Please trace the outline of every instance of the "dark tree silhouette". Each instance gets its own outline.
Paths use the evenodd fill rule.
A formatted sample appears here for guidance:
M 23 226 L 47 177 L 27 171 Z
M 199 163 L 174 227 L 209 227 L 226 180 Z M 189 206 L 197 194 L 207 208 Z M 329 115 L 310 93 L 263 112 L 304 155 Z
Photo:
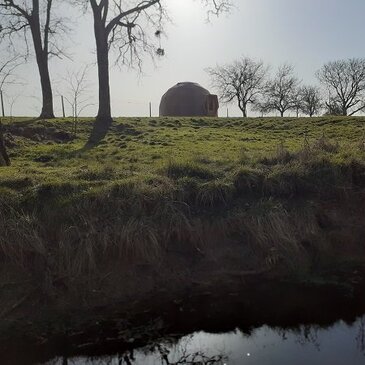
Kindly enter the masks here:
M 14 55 L 9 57 L 6 61 L 0 63 L 0 102 L 1 106 L 0 129 L 0 166 L 5 165 L 10 166 L 10 159 L 7 153 L 3 135 L 3 129 L 2 122 L 1 118 L 5 116 L 5 112 L 3 96 L 4 91 L 6 86 L 16 84 L 16 78 L 14 74 L 15 69 L 21 65 L 24 59 L 18 55 Z M 4 54 L 4 51 L 1 52 Z
M 163 29 L 163 24 L 167 19 L 165 0 L 74 0 L 84 6 L 86 10 L 90 4 L 93 17 L 98 71 L 99 93 L 99 104 L 97 117 L 89 141 L 91 145 L 96 143 L 105 136 L 112 122 L 110 96 L 109 71 L 109 50 L 116 50 L 116 63 L 140 68 L 143 53 L 162 56 L 164 52 L 159 43 Z M 221 13 L 230 9 L 230 0 L 200 0 L 205 6 L 209 6 L 208 15 Z
M 55 0 L 0 0 L 0 40 L 7 40 L 12 47 L 18 48 L 20 41 L 24 41 L 26 46 L 26 52 L 29 53 L 28 42 L 28 37 L 30 32 L 40 77 L 42 96 L 42 110 L 40 114 L 40 118 L 54 118 L 53 102 L 53 98 L 49 68 L 49 59 L 50 55 L 60 56 L 62 53 L 57 44 L 57 34 L 66 30 L 64 19 L 58 18 L 53 18 L 53 9 Z
M 353 59 L 341 60 L 330 62 L 322 66 L 322 68 L 316 74 L 321 83 L 328 89 L 329 95 L 329 102 L 327 106 L 329 110 L 336 111 L 337 114 L 339 108 L 342 115 L 353 115 L 362 110 L 365 109 L 365 59 L 355 58 Z
M 285 112 L 292 109 L 297 108 L 297 101 L 298 89 L 300 82 L 298 78 L 294 74 L 294 69 L 292 65 L 284 64 L 278 68 L 278 70 L 274 78 L 268 82 L 265 88 L 263 99 L 260 103 L 260 108 L 267 111 L 278 111 L 283 118 Z
M 323 104 L 320 89 L 314 86 L 302 86 L 299 91 L 300 109 L 303 113 L 312 117 L 320 112 L 322 108 Z
M 225 66 L 217 66 L 206 70 L 211 78 L 213 87 L 217 89 L 221 100 L 225 103 L 229 103 L 235 100 L 244 117 L 247 117 L 247 106 L 256 102 L 258 96 L 262 91 L 267 73 L 267 67 L 265 67 L 262 61 L 255 61 L 247 57 L 243 58 Z

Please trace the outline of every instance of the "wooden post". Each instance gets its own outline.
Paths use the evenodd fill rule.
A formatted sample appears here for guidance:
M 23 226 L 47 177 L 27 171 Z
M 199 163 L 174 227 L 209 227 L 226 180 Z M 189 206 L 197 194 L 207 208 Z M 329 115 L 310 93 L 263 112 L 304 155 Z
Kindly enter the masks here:
M 3 97 L 3 93 L 1 89 L 0 93 L 1 101 L 2 117 L 5 117 L 4 102 Z
M 227 107 L 227 119 L 229 116 L 229 111 Z
M 4 162 L 6 167 L 7 166 L 10 166 L 10 159 L 7 153 L 4 141 L 3 133 L 2 118 L 0 118 L 0 166 L 2 166 Z M 2 160 L 4 161 L 3 163 Z
M 152 104 L 153 103 L 149 102 L 149 116 L 152 117 Z
M 65 112 L 64 99 L 63 95 L 61 95 L 61 99 L 62 111 L 63 118 L 65 118 Z
M 76 138 L 77 136 L 77 123 L 78 113 L 77 106 L 78 108 L 77 103 L 77 97 L 75 97 L 74 102 L 74 133 Z

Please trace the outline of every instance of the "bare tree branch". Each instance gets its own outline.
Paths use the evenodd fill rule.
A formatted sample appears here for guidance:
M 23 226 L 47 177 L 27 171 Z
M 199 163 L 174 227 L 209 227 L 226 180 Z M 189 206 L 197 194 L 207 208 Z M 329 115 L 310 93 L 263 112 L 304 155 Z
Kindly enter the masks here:
M 364 109 L 365 107 L 365 59 L 354 59 L 341 60 L 330 62 L 322 66 L 322 67 L 316 74 L 321 83 L 326 87 L 329 93 L 329 97 L 330 101 L 328 106 L 332 106 L 332 110 L 336 109 L 340 109 L 342 115 L 352 115 Z
M 24 63 L 24 57 L 23 57 L 19 55 L 13 55 L 6 61 L 2 63 L 0 63 L 0 91 L 4 91 L 5 86 L 8 85 L 13 85 L 18 83 L 17 78 L 14 72 L 18 67 Z
M 323 104 L 321 93 L 319 88 L 314 86 L 302 86 L 299 91 L 299 107 L 302 112 L 307 115 L 311 117 L 319 113 L 322 108 Z
M 163 34 L 164 23 L 169 19 L 166 9 L 166 0 L 73 0 L 86 11 L 89 5 L 93 14 L 99 85 L 99 109 L 92 133 L 89 139 L 90 146 L 94 144 L 104 136 L 112 123 L 110 99 L 109 70 L 109 54 L 111 49 L 116 52 L 116 64 L 123 64 L 141 70 L 143 55 L 147 53 L 154 59 L 155 54 L 162 57 L 165 53 L 161 45 L 161 34 Z M 229 9 L 230 0 L 200 0 L 206 6 L 212 6 L 208 11 L 213 11 L 218 14 Z
M 267 112 L 277 110 L 283 118 L 285 112 L 289 110 L 297 107 L 297 101 L 298 89 L 300 82 L 298 78 L 294 74 L 294 69 L 292 65 L 284 64 L 279 67 L 275 77 L 267 83 L 264 91 L 263 100 L 259 101 L 257 107 Z
M 209 68 L 206 70 L 212 79 L 212 86 L 219 91 L 220 100 L 225 103 L 229 103 L 236 99 L 239 108 L 242 112 L 244 117 L 247 117 L 247 106 L 256 102 L 258 95 L 262 92 L 268 69 L 264 65 L 262 61 L 255 61 L 246 57 L 230 64 L 213 68 Z
M 57 16 L 53 16 L 57 13 L 54 0 L 0 0 L 0 41 L 5 41 L 20 54 L 22 50 L 22 45 L 25 45 L 25 55 L 29 55 L 29 47 L 28 36 L 30 35 L 33 43 L 33 47 L 40 76 L 42 95 L 42 111 L 40 116 L 44 118 L 53 118 L 53 96 L 48 64 L 50 56 L 54 56 L 61 57 L 65 55 L 60 45 L 61 36 L 68 32 L 67 19 Z

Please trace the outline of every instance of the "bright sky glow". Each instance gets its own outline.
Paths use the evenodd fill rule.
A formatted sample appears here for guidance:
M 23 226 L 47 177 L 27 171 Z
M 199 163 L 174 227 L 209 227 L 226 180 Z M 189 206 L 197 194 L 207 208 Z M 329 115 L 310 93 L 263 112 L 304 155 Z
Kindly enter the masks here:
M 159 100 L 168 88 L 181 81 L 192 81 L 197 82 L 210 89 L 210 82 L 204 68 L 232 61 L 243 55 L 263 60 L 275 68 L 283 62 L 293 63 L 299 76 L 305 83 L 317 83 L 313 73 L 325 62 L 339 58 L 358 57 L 365 57 L 365 23 L 363 19 L 365 12 L 365 0 L 236 0 L 236 7 L 230 15 L 224 15 L 218 19 L 213 18 L 210 24 L 206 22 L 206 15 L 198 0 L 167 0 L 173 24 L 167 24 L 167 38 L 161 40 L 167 56 L 156 60 L 156 67 L 146 58 L 143 75 L 125 68 L 112 67 L 111 75 L 112 107 L 114 116 L 147 116 L 149 100 L 153 105 L 153 114 L 157 116 Z M 66 45 L 74 61 L 52 59 L 51 64 L 51 72 L 54 83 L 55 105 L 56 114 L 60 115 L 60 104 L 58 95 L 65 92 L 62 80 L 67 70 L 78 69 L 81 63 L 95 63 L 95 57 L 91 15 L 80 16 L 80 11 L 76 7 L 72 13 L 75 24 L 71 40 Z M 37 71 L 35 62 L 31 62 L 18 71 L 27 85 L 21 88 L 14 88 L 8 91 L 9 95 L 21 94 L 14 106 L 14 115 L 38 115 L 40 108 L 40 91 Z M 91 90 L 90 99 L 97 101 L 96 67 L 90 73 Z M 241 112 L 233 105 L 229 105 L 230 115 L 239 117 Z M 97 106 L 86 109 L 84 114 L 95 115 Z M 227 107 L 221 106 L 220 115 L 225 115 Z

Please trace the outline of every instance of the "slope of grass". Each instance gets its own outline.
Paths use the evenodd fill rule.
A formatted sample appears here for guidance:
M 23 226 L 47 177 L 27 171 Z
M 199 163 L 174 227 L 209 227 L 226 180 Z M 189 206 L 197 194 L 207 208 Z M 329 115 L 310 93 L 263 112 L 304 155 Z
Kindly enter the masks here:
M 364 243 L 365 149 L 364 142 L 365 118 L 288 118 L 216 119 L 194 118 L 118 118 L 107 136 L 95 149 L 83 149 L 93 122 L 86 118 L 78 123 L 76 136 L 72 120 L 32 121 L 20 120 L 5 121 L 5 137 L 13 166 L 0 168 L 0 261 L 20 276 L 27 276 L 44 295 L 59 295 L 60 291 L 85 298 L 95 291 L 102 293 L 99 297 L 118 296 L 129 283 L 135 289 L 142 266 L 153 267 L 141 286 L 147 286 L 156 281 L 184 282 L 194 269 L 196 275 L 210 275 L 218 268 L 223 272 L 257 273 L 270 272 L 299 275 L 323 268 L 340 260 L 363 260 Z M 121 284 L 115 284 L 122 272 L 126 280 Z

